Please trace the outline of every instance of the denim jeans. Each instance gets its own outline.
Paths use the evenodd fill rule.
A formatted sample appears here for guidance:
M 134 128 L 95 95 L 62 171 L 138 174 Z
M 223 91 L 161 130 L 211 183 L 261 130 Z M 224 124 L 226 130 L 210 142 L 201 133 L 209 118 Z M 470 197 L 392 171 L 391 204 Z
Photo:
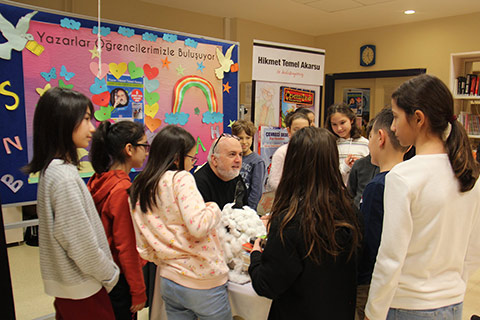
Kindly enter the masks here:
M 462 315 L 463 303 L 460 303 L 452 305 L 435 309 L 423 310 L 414 310 L 398 309 L 390 308 L 387 316 L 387 320 L 439 320 L 462 320 Z
M 228 297 L 227 284 L 210 289 L 201 290 L 188 288 L 180 285 L 172 281 L 162 277 L 161 282 L 161 289 L 162 297 L 165 302 L 167 316 L 169 320 L 194 320 L 198 318 L 200 320 L 232 320 L 232 316 L 231 309 Z

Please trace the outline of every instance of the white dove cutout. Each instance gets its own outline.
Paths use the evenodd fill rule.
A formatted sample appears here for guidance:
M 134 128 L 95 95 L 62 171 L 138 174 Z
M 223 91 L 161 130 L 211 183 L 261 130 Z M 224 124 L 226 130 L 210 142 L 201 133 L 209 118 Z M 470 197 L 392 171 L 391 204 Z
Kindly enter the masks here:
M 34 37 L 30 34 L 27 33 L 31 18 L 39 11 L 33 11 L 20 18 L 17 23 L 15 28 L 0 12 L 0 30 L 7 41 L 0 44 L 0 58 L 8 60 L 12 59 L 11 58 L 11 50 L 22 51 L 25 47 L 26 43 L 30 40 L 34 40 Z
M 215 73 L 217 78 L 221 80 L 222 79 L 224 78 L 224 72 L 229 72 L 230 68 L 233 63 L 231 59 L 233 49 L 234 49 L 235 45 L 231 45 L 227 50 L 224 56 L 217 46 L 216 51 L 217 58 L 221 66 L 220 67 L 215 69 Z

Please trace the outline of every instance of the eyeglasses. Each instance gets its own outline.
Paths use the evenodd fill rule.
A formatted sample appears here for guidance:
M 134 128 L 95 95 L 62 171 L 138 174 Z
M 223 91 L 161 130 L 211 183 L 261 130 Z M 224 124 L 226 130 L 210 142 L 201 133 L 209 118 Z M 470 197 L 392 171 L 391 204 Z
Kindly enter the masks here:
M 148 144 L 138 143 L 132 144 L 134 146 L 140 146 L 144 147 L 146 152 L 149 152 L 150 150 L 150 145 Z
M 188 157 L 192 159 L 192 162 L 194 166 L 198 160 L 198 158 L 194 156 L 186 155 L 186 157 Z
M 217 146 L 222 137 L 233 138 L 239 141 L 240 139 L 240 138 L 234 135 L 226 133 L 222 133 L 218 139 L 216 141 L 212 150 L 212 153 L 214 153 Z

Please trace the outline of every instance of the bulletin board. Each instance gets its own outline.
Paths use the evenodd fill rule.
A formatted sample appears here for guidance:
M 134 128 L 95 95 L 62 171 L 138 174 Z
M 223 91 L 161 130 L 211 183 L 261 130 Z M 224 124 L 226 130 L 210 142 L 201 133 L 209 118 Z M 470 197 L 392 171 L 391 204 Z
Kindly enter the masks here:
M 238 43 L 147 27 L 102 20 L 99 28 L 97 19 L 29 6 L 19 6 L 10 2 L 0 2 L 0 140 L 0 191 L 3 204 L 20 204 L 35 201 L 38 176 L 28 177 L 19 170 L 32 158 L 32 125 L 35 106 L 40 96 L 51 87 L 59 86 L 82 92 L 93 101 L 95 109 L 95 120 L 100 121 L 131 120 L 145 124 L 147 138 L 150 142 L 159 130 L 169 124 L 181 125 L 192 134 L 197 142 L 199 163 L 204 163 L 211 143 L 224 131 L 229 132 L 231 123 L 237 119 L 238 97 L 238 65 L 239 47 Z M 78 149 L 81 162 L 80 173 L 85 180 L 94 172 L 89 162 L 87 149 Z

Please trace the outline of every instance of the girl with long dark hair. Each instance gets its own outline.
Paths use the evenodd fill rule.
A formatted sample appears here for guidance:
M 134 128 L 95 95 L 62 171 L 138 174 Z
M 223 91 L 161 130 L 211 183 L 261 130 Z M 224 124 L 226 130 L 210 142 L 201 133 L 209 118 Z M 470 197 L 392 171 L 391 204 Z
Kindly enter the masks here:
M 268 319 L 353 319 L 355 311 L 356 287 L 356 271 L 355 258 L 360 236 L 356 212 L 348 195 L 339 170 L 338 154 L 335 136 L 324 128 L 306 127 L 296 132 L 291 138 L 285 160 L 283 173 L 276 193 L 269 225 L 268 239 L 263 253 L 256 240 L 251 256 L 251 263 L 249 269 L 253 287 L 258 294 L 273 299 Z

